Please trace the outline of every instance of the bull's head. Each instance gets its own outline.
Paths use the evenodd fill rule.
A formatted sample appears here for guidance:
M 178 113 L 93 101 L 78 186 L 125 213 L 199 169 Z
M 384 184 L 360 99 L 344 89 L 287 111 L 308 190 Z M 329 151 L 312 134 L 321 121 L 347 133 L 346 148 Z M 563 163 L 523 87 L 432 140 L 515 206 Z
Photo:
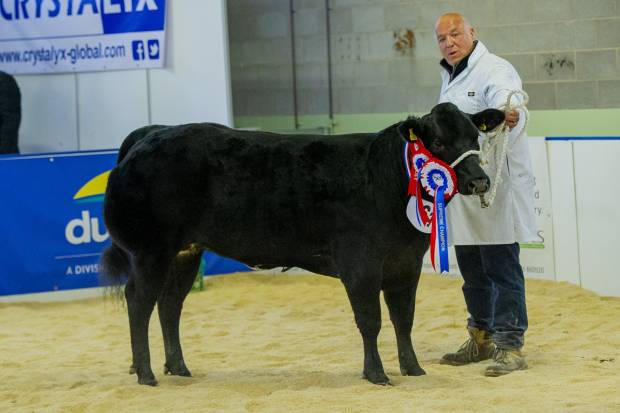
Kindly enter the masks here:
M 434 107 L 430 113 L 420 118 L 410 117 L 398 126 L 399 135 L 405 140 L 409 140 L 411 135 L 409 131 L 411 129 L 415 135 L 423 141 L 424 145 L 434 156 L 447 163 L 451 164 L 467 151 L 474 150 L 479 150 L 478 136 L 480 131 L 490 131 L 499 125 L 504 119 L 504 112 L 496 109 L 488 109 L 472 115 L 460 111 L 453 103 L 441 103 Z M 472 155 L 465 158 L 455 166 L 458 184 L 458 190 L 462 195 L 482 194 L 489 190 L 490 180 L 479 164 L 479 156 Z

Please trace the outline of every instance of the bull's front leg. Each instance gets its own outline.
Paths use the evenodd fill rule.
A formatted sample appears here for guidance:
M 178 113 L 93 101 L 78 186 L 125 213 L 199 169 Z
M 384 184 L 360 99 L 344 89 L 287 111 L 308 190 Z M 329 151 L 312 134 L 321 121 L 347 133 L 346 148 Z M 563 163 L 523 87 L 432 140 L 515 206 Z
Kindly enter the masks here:
M 390 317 L 395 329 L 400 367 L 401 374 L 406 375 L 415 376 L 424 375 L 425 371 L 420 367 L 412 345 L 411 334 L 414 316 L 415 306 L 415 294 L 417 285 L 417 281 L 414 285 L 407 285 L 398 289 L 388 290 L 384 290 L 384 298 L 390 313 Z
M 363 374 L 366 379 L 375 384 L 386 385 L 390 384 L 389 377 L 385 374 L 380 356 L 378 350 L 377 339 L 381 326 L 380 289 L 378 282 L 370 277 L 360 277 L 360 274 L 353 274 L 341 277 L 349 298 L 354 314 L 356 323 L 362 337 L 364 350 L 364 367 Z M 378 274 L 375 274 L 375 278 L 378 278 Z

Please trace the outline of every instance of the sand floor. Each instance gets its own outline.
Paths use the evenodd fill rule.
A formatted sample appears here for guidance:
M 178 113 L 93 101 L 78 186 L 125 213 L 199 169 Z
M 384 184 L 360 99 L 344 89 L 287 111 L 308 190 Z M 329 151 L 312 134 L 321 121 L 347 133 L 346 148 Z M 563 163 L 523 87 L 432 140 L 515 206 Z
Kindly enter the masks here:
M 420 377 L 400 377 L 393 330 L 384 305 L 379 347 L 386 371 L 395 386 L 377 387 L 361 379 L 362 346 L 344 290 L 338 280 L 316 276 L 243 274 L 207 278 L 205 291 L 191 293 L 186 302 L 181 326 L 186 361 L 194 376 L 190 379 L 163 375 L 164 355 L 156 312 L 151 323 L 151 359 L 160 386 L 154 388 L 136 385 L 136 377 L 128 374 L 130 351 L 126 309 L 116 301 L 101 298 L 59 303 L 0 303 L 0 412 L 266 412 L 399 412 L 428 411 L 451 412 L 492 411 L 529 412 L 620 412 L 620 298 L 604 298 L 569 284 L 532 280 L 527 281 L 530 328 L 527 334 L 525 350 L 531 369 L 493 379 L 481 375 L 488 362 L 462 367 L 441 366 L 437 361 L 444 352 L 455 350 L 465 338 L 464 322 L 466 315 L 458 279 L 424 275 L 419 286 L 413 337 L 418 359 L 428 375 Z

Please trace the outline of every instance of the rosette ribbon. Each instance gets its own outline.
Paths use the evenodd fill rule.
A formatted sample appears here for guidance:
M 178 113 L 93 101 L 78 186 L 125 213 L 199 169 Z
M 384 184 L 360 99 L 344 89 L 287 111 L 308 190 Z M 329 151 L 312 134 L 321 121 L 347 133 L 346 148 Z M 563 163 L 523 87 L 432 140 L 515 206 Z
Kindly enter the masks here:
M 408 216 L 415 228 L 425 233 L 431 233 L 431 261 L 433 268 L 437 271 L 436 261 L 439 263 L 439 273 L 449 272 L 448 247 L 448 230 L 445 209 L 448 201 L 457 193 L 456 176 L 451 166 L 433 156 L 424 146 L 421 140 L 417 139 L 405 144 L 405 164 L 409 178 L 408 193 L 415 206 Z M 432 204 L 424 200 L 422 190 L 434 200 Z
M 421 186 L 433 199 L 433 213 L 431 217 L 431 235 L 430 246 L 431 262 L 436 272 L 437 268 L 436 262 L 438 257 L 439 265 L 439 272 L 444 273 L 449 272 L 448 247 L 448 231 L 445 207 L 450 199 L 454 196 L 457 191 L 456 186 L 456 177 L 454 171 L 449 165 L 438 159 L 434 158 L 429 160 L 423 165 L 418 174 L 418 180 Z
M 408 194 L 414 199 L 415 207 L 412 216 L 414 226 L 419 230 L 426 233 L 430 233 L 430 225 L 431 221 L 428 213 L 424 206 L 418 177 L 420 171 L 425 163 L 434 156 L 426 149 L 420 140 L 405 144 L 405 163 L 409 179 Z

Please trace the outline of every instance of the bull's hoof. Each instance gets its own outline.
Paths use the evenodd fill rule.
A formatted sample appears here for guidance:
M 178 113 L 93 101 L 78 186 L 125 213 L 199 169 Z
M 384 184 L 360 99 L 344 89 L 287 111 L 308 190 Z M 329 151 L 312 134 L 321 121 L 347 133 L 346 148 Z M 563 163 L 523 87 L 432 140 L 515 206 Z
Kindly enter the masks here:
M 146 385 L 154 387 L 157 386 L 158 383 L 154 376 L 150 376 L 152 377 L 139 378 L 137 382 L 141 385 Z
M 136 368 L 136 366 L 132 364 L 130 368 L 130 374 L 137 374 L 138 378 L 138 383 L 142 385 L 157 386 L 157 381 L 155 377 L 150 368 L 146 368 L 142 370 L 143 369 Z
M 183 361 L 176 363 L 178 365 L 170 367 L 168 363 L 164 363 L 164 374 L 169 375 L 173 375 L 187 377 L 192 377 L 191 373 Z
M 388 376 L 383 373 L 384 372 L 376 373 L 370 373 L 364 372 L 363 374 L 363 378 L 374 384 L 386 386 L 391 386 L 392 384 Z
M 405 367 L 400 367 L 401 374 L 404 376 L 418 376 L 425 375 L 426 373 L 424 369 L 422 369 L 418 364 L 417 366 Z

